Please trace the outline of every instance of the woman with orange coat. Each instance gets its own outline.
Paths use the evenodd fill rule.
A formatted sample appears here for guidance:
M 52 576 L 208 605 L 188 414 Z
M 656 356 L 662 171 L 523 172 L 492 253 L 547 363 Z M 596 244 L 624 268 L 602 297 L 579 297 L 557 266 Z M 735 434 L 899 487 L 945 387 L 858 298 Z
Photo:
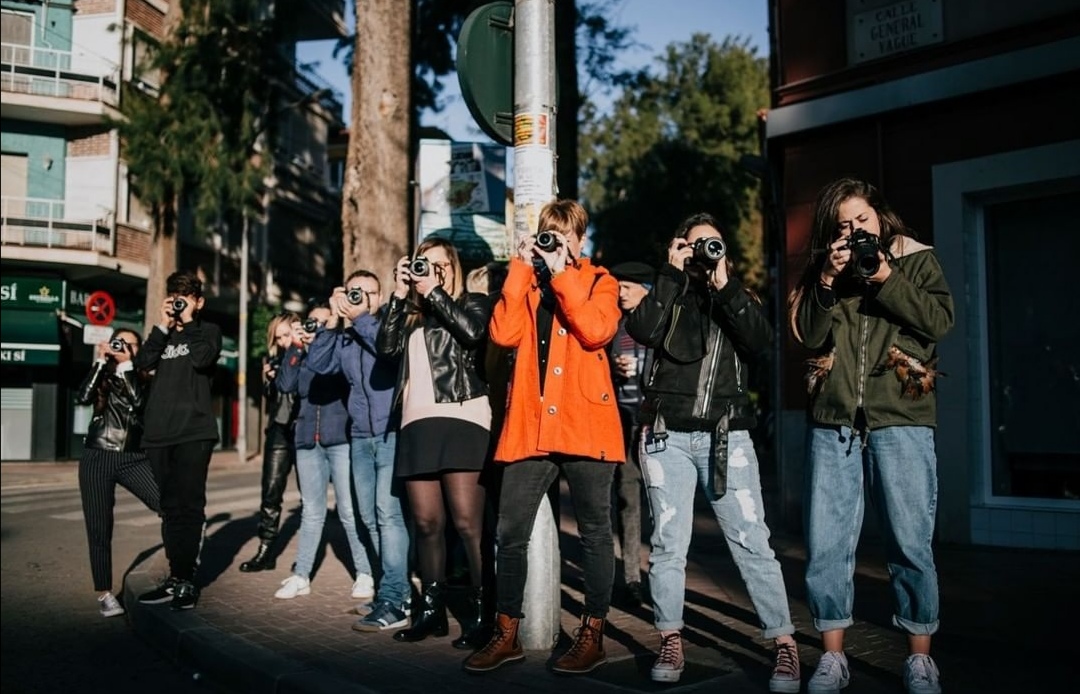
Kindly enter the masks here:
M 585 610 L 571 649 L 554 663 L 553 670 L 565 674 L 587 673 L 605 662 L 603 628 L 610 601 L 615 562 L 609 505 L 615 464 L 624 462 L 623 435 L 605 347 L 615 335 L 620 318 L 617 281 L 606 271 L 578 257 L 589 217 L 577 202 L 565 200 L 550 203 L 541 210 L 538 236 L 522 239 L 493 312 L 489 332 L 492 343 L 516 350 L 507 411 L 494 459 L 506 465 L 499 500 L 496 625 L 490 642 L 465 661 L 465 670 L 479 674 L 525 658 L 517 636 L 526 579 L 528 542 L 539 504 L 561 471 L 571 490 L 583 551 Z

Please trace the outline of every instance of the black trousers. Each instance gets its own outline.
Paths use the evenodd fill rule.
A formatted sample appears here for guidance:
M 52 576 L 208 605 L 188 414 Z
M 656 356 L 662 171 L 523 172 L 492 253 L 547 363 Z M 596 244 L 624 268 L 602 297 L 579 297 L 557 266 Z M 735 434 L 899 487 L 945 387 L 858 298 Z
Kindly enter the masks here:
M 192 581 L 198 561 L 205 521 L 206 489 L 207 474 L 214 443 L 210 440 L 180 443 L 172 446 L 145 449 L 161 494 L 162 532 L 166 556 L 170 565 L 170 575 L 176 579 Z
M 262 472 L 260 516 L 258 528 L 258 536 L 262 542 L 268 544 L 273 543 L 279 533 L 284 493 L 290 473 L 295 463 L 295 451 L 290 431 L 287 428 L 272 424 L 266 431 Z
M 90 564 L 95 590 L 102 592 L 112 590 L 113 571 L 112 566 L 112 542 L 114 523 L 115 492 L 118 484 L 129 491 L 156 514 L 160 512 L 159 492 L 148 458 L 141 452 L 120 452 L 88 448 L 84 450 L 79 462 L 78 476 L 89 549 Z

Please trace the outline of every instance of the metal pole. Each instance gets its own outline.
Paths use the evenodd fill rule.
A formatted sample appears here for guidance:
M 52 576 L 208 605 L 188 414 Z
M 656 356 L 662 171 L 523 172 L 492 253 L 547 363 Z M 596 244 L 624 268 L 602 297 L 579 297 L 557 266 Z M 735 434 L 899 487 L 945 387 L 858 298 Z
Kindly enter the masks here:
M 536 233 L 540 208 L 555 197 L 555 91 L 554 0 L 515 0 L 514 21 L 514 228 L 516 239 Z M 530 538 L 527 557 L 528 569 L 519 637 L 523 648 L 532 650 L 551 649 L 558 639 L 560 624 L 560 557 L 556 521 L 549 498 L 545 496 L 538 510 Z
M 239 462 L 245 463 L 247 459 L 247 380 L 249 290 L 249 238 L 250 216 L 245 206 L 242 216 L 242 228 L 239 288 L 239 324 L 237 378 L 238 420 L 236 448 Z

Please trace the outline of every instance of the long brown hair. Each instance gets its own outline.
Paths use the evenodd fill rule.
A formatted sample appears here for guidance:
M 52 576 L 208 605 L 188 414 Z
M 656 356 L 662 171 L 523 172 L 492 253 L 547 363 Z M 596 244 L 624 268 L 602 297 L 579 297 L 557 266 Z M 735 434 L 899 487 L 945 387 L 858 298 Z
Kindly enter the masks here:
M 796 313 L 806 292 L 818 282 L 831 244 L 837 240 L 839 232 L 838 223 L 840 205 L 853 198 L 860 198 L 873 208 L 878 217 L 880 229 L 880 243 L 882 248 L 889 249 L 895 236 L 902 235 L 914 237 L 915 235 L 892 209 L 878 189 L 867 181 L 846 177 L 833 181 L 822 188 L 817 195 L 814 205 L 810 242 L 807 257 L 802 276 L 788 297 L 788 314 L 789 324 L 797 341 L 802 341 L 796 322 Z
M 456 301 L 465 291 L 465 278 L 463 274 L 459 253 L 451 241 L 442 238 L 429 236 L 419 244 L 413 258 L 422 256 L 432 248 L 443 248 L 453 271 L 453 279 L 449 286 L 444 286 L 444 290 Z M 416 292 L 415 287 L 409 287 L 409 304 L 413 309 L 407 318 L 406 325 L 411 328 L 422 321 L 424 303 L 421 298 Z M 440 272 L 437 268 L 432 266 L 431 272 Z

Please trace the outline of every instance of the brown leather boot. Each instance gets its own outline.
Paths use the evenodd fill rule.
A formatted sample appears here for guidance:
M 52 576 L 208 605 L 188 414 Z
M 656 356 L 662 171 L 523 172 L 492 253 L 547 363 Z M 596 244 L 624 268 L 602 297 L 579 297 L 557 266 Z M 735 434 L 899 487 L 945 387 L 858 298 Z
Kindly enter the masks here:
M 606 654 L 603 647 L 603 637 L 604 619 L 583 613 L 581 625 L 575 632 L 575 639 L 569 650 L 555 662 L 552 668 L 554 672 L 562 674 L 581 674 L 590 672 L 606 662 Z
M 507 663 L 523 660 L 525 656 L 517 637 L 520 620 L 501 613 L 497 613 L 492 638 L 487 644 L 464 661 L 463 668 L 470 673 L 477 674 L 492 671 Z

